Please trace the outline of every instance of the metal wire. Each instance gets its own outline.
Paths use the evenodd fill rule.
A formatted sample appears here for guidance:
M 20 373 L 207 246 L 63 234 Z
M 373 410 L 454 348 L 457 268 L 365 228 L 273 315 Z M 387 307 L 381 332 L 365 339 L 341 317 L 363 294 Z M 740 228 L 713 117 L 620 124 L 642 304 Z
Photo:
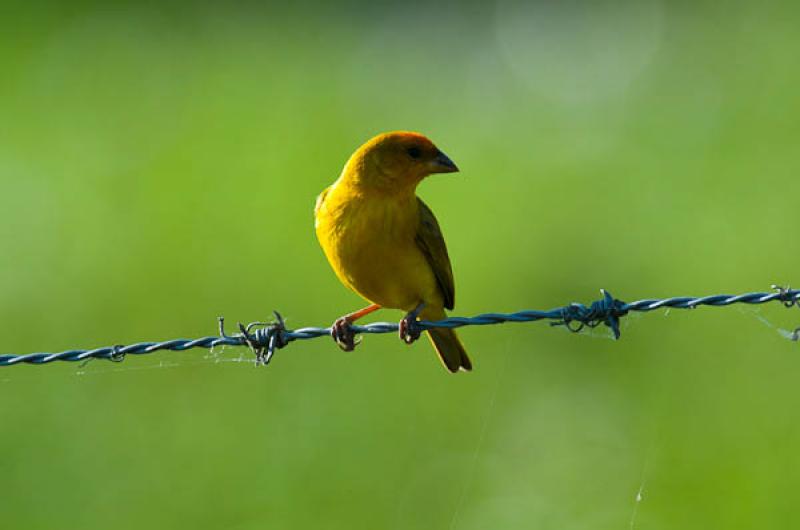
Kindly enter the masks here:
M 647 312 L 662 308 L 694 309 L 700 306 L 720 307 L 735 304 L 761 304 L 779 300 L 785 307 L 800 306 L 800 290 L 773 286 L 774 292 L 755 292 L 736 295 L 723 294 L 701 297 L 676 297 L 660 299 L 645 299 L 627 303 L 616 299 L 602 289 L 603 298 L 588 305 L 575 303 L 545 311 L 527 310 L 511 313 L 486 313 L 471 317 L 451 317 L 438 321 L 417 321 L 418 331 L 434 328 L 455 328 L 474 325 L 490 325 L 511 322 L 532 322 L 550 319 L 551 325 L 567 327 L 570 331 L 579 332 L 585 327 L 593 328 L 601 324 L 608 326 L 616 338 L 620 337 L 619 323 L 621 318 L 632 311 Z M 22 364 L 46 364 L 55 361 L 84 361 L 90 359 L 103 359 L 120 362 L 128 355 L 142 355 L 162 350 L 181 351 L 197 348 L 209 349 L 218 346 L 248 346 L 255 353 L 257 364 L 268 364 L 276 351 L 296 340 L 304 340 L 331 335 L 331 327 L 307 327 L 294 330 L 286 329 L 280 314 L 275 311 L 275 320 L 271 322 L 255 322 L 245 326 L 239 323 L 239 333 L 227 335 L 224 329 L 224 319 L 219 319 L 219 336 L 211 336 L 194 339 L 178 339 L 159 342 L 142 342 L 125 346 L 121 345 L 84 350 L 70 350 L 57 353 L 0 354 L 0 367 Z M 377 334 L 398 332 L 398 323 L 377 322 L 361 326 L 354 325 L 351 330 L 357 334 Z M 800 327 L 791 336 L 796 342 L 800 337 Z

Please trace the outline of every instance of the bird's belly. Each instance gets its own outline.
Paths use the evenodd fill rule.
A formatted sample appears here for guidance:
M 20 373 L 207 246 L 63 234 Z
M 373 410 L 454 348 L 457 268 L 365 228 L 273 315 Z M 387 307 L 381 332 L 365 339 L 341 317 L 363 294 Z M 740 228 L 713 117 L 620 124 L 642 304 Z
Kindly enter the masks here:
M 341 255 L 342 269 L 348 282 L 354 290 L 372 302 L 385 307 L 411 310 L 422 301 L 430 298 L 429 288 L 435 281 L 427 263 L 419 250 L 408 245 L 398 242 L 394 246 L 381 242 L 374 242 L 368 245 L 359 245 L 358 248 L 348 249 Z
M 344 283 L 366 299 L 381 306 L 411 311 L 421 302 L 437 305 L 442 304 L 435 278 L 429 264 L 414 240 L 414 232 L 401 230 L 381 229 L 382 223 L 380 219 L 360 219 L 359 222 L 336 222 L 330 226 L 336 230 L 328 230 L 324 223 L 317 227 L 322 231 L 320 240 L 328 240 L 323 246 L 328 259 L 339 277 Z

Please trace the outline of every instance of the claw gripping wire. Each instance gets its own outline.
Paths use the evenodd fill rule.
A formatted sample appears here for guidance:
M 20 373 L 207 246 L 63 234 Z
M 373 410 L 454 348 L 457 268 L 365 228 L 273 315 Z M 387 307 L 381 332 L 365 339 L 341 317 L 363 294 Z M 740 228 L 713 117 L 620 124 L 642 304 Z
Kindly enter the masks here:
M 755 292 L 736 295 L 723 294 L 701 297 L 677 297 L 661 299 L 645 299 L 629 303 L 625 303 L 612 297 L 607 291 L 602 290 L 603 298 L 586 306 L 578 302 L 546 311 L 526 310 L 513 313 L 486 313 L 471 317 L 451 317 L 437 321 L 413 321 L 414 329 L 451 328 L 474 325 L 489 325 L 510 322 L 531 322 L 549 319 L 553 325 L 564 326 L 571 331 L 578 332 L 586 327 L 593 328 L 602 323 L 610 328 L 616 339 L 620 337 L 620 319 L 632 311 L 647 312 L 662 308 L 694 309 L 700 306 L 722 307 L 734 304 L 762 304 L 778 300 L 787 308 L 800 307 L 800 290 L 773 286 L 773 292 Z M 281 315 L 276 312 L 274 322 L 256 322 L 246 325 L 239 324 L 239 333 L 227 335 L 224 329 L 224 320 L 219 318 L 219 335 L 192 339 L 178 339 L 159 342 L 146 342 L 85 350 L 70 350 L 57 353 L 0 354 L 0 367 L 22 364 L 45 364 L 57 361 L 83 361 L 94 359 L 121 361 L 131 355 L 148 354 L 160 350 L 181 351 L 197 348 L 211 348 L 222 345 L 235 346 L 248 346 L 254 353 L 257 365 L 266 365 L 271 361 L 276 351 L 287 346 L 289 342 L 331 335 L 331 327 L 308 327 L 288 331 Z M 351 328 L 354 333 L 375 334 L 398 332 L 398 323 L 376 322 Z M 791 338 L 796 341 L 800 340 L 800 326 L 793 333 Z

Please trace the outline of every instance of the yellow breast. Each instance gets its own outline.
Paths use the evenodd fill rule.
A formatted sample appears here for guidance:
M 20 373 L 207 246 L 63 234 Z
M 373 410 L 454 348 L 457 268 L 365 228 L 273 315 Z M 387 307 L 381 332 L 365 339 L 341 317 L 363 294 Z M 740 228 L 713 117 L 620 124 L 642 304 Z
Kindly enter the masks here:
M 384 307 L 411 310 L 422 300 L 433 301 L 441 299 L 433 272 L 415 241 L 419 217 L 416 195 L 404 198 L 371 194 L 366 196 L 339 182 L 326 190 L 318 199 L 315 215 L 317 237 L 332 267 L 341 281 L 366 299 Z

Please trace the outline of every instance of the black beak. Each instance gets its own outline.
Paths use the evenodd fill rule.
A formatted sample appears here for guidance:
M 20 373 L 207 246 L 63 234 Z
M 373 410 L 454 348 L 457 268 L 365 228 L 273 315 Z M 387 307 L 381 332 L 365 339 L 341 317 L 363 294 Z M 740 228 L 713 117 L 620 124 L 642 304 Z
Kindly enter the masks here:
M 439 151 L 437 155 L 432 162 L 431 173 L 447 173 L 458 172 L 459 170 L 453 161 L 446 155 L 440 151 Z

